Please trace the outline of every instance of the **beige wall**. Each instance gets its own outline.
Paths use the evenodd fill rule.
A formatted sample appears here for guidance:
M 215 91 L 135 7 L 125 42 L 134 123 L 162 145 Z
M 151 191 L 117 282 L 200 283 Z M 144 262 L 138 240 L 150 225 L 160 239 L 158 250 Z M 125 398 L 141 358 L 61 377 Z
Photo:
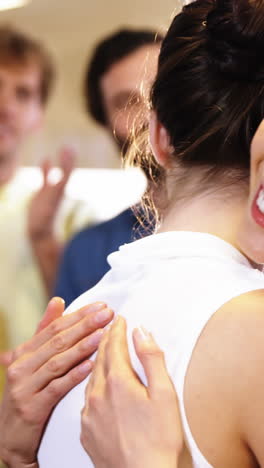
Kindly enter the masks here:
M 82 75 L 85 64 L 95 42 L 104 35 L 121 26 L 125 25 L 154 27 L 162 30 L 166 29 L 173 12 L 182 4 L 181 0 L 119 0 L 32 0 L 32 3 L 25 7 L 0 13 L 0 22 L 13 24 L 24 30 L 45 41 L 53 53 L 58 67 L 58 81 L 48 109 L 44 128 L 39 134 L 24 150 L 24 161 L 28 164 L 37 164 L 45 154 L 55 155 L 56 151 L 63 143 L 72 144 L 76 147 L 79 157 L 78 164 L 82 166 L 97 167 L 117 167 L 119 163 L 115 150 L 103 131 L 98 129 L 86 116 L 83 109 L 81 91 Z

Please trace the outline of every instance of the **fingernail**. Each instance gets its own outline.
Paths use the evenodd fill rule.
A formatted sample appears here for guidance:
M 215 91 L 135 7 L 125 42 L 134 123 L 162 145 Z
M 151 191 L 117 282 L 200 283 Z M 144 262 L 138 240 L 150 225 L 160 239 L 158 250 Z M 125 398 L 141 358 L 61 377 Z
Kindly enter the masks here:
M 50 302 L 58 304 L 62 304 L 65 305 L 65 302 L 63 298 L 59 297 L 53 297 L 50 301 Z
M 81 364 L 78 368 L 78 369 L 81 374 L 85 374 L 89 373 L 92 369 L 93 363 L 89 361 L 85 361 L 85 362 Z
M 137 340 L 138 339 L 140 341 L 150 341 L 152 337 L 150 333 L 142 326 L 139 327 L 134 330 L 134 332 Z
M 100 323 L 105 322 L 105 321 L 110 319 L 111 318 L 113 314 L 112 310 L 106 307 L 105 307 L 97 313 L 95 317 L 95 321 L 96 323 Z

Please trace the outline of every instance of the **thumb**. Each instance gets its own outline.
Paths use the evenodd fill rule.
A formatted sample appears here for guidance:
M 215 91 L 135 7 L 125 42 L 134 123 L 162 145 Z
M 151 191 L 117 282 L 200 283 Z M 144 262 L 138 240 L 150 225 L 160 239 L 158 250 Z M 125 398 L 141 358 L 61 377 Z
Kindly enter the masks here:
M 41 321 L 38 326 L 35 334 L 37 334 L 45 328 L 52 322 L 58 318 L 61 317 L 65 309 L 65 303 L 63 299 L 59 297 L 53 297 L 49 302 L 44 315 Z
M 163 351 L 159 347 L 150 333 L 141 326 L 133 331 L 133 340 L 136 352 L 137 355 L 144 369 L 148 384 L 149 395 L 159 398 L 163 398 L 163 390 L 170 390 L 174 388 L 166 367 L 164 355 Z

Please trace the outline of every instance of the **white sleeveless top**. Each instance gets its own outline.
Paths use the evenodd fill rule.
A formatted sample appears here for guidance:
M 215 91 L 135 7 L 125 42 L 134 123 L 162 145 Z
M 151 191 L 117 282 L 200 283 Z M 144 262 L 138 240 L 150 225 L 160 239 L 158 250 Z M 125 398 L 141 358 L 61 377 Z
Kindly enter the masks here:
M 212 468 L 197 446 L 187 421 L 183 400 L 185 376 L 194 349 L 201 332 L 214 313 L 222 306 L 233 298 L 247 292 L 264 288 L 264 274 L 258 270 L 253 269 L 246 258 L 230 245 L 218 238 L 207 234 L 188 232 L 169 232 L 154 235 L 124 246 L 117 252 L 109 256 L 109 262 L 112 268 L 96 286 L 75 300 L 66 311 L 70 313 L 94 301 L 105 301 L 114 311 L 127 319 L 129 346 L 133 365 L 142 380 L 146 382 L 143 370 L 137 358 L 132 344 L 131 333 L 133 328 L 142 325 L 154 334 L 157 341 L 165 352 L 168 369 L 178 394 L 182 419 L 186 438 L 195 468 Z M 93 467 L 92 463 L 80 444 L 80 413 L 84 403 L 84 394 L 87 380 L 77 386 L 57 405 L 46 429 L 39 452 L 40 468 L 54 468 Z

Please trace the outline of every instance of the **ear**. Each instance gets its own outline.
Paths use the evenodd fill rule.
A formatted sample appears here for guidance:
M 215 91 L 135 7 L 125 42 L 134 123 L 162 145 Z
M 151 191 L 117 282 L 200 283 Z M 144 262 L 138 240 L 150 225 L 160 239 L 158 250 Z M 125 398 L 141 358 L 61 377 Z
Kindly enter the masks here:
M 171 156 L 173 149 L 170 143 L 170 139 L 167 131 L 163 125 L 159 122 L 157 118 L 156 113 L 152 112 L 150 116 L 149 129 L 149 133 L 150 143 L 152 150 L 154 156 L 159 165 L 165 168 L 170 167 Z

